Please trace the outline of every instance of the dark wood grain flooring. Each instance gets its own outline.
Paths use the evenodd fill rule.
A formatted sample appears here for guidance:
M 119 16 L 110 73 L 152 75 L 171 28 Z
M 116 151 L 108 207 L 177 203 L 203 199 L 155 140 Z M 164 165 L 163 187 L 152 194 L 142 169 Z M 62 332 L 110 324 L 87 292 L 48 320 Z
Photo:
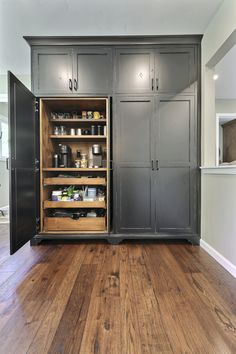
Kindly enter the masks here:
M 82 353 L 118 354 L 231 354 L 236 353 L 236 280 L 199 247 L 184 243 L 144 242 L 125 242 L 117 246 L 110 245 L 105 242 L 88 242 L 56 244 L 48 243 L 33 247 L 27 244 L 13 256 L 9 256 L 8 229 L 6 225 L 0 225 L 0 354 Z

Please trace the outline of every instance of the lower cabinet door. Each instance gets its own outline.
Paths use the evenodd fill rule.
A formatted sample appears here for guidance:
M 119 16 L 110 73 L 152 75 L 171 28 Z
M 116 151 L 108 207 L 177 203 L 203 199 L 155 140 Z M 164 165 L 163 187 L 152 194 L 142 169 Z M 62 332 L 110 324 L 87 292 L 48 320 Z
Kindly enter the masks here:
M 117 172 L 118 181 L 117 206 L 117 231 L 121 233 L 153 233 L 155 230 L 155 214 L 154 212 L 155 204 L 152 192 L 153 188 L 153 173 L 149 166 L 145 167 L 131 166 L 121 166 Z

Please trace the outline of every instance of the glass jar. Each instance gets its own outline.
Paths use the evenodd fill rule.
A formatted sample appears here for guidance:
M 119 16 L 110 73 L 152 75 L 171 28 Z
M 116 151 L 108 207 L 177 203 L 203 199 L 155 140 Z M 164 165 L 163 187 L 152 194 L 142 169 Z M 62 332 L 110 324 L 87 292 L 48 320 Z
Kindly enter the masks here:
M 81 154 L 81 158 L 82 156 L 81 161 L 81 168 L 87 168 L 88 166 L 87 154 Z

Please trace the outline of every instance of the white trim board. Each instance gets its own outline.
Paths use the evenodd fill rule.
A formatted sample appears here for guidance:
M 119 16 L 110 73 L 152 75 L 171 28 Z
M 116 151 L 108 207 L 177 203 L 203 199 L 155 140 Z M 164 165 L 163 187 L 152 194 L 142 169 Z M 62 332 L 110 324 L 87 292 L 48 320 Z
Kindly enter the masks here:
M 228 165 L 214 166 L 206 167 L 204 166 L 200 167 L 202 175 L 203 174 L 208 174 L 225 175 L 236 175 L 236 166 L 234 165 L 230 165 L 230 164 Z
M 201 239 L 200 242 L 200 246 L 210 255 L 224 268 L 235 278 L 236 278 L 236 266 L 227 259 L 211 246 L 208 243 Z

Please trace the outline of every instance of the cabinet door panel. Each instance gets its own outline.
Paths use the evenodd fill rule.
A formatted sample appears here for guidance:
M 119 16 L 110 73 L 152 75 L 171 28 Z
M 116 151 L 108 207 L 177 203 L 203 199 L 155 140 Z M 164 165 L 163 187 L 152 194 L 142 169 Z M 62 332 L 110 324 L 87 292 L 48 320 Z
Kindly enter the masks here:
M 172 92 L 180 94 L 183 93 L 193 93 L 194 91 L 196 78 L 195 76 L 194 53 L 194 49 L 189 47 L 184 48 L 172 47 L 167 48 L 159 49 L 155 57 L 155 64 L 156 86 L 156 90 L 161 93 L 172 93 Z
M 33 49 L 33 59 L 32 63 L 33 75 L 33 90 L 35 94 L 40 95 L 55 95 L 57 94 L 62 95 L 72 94 L 72 87 L 70 88 L 69 80 L 72 79 L 72 54 L 70 49 L 64 48 L 56 48 L 52 47 L 47 49 Z
M 147 167 L 130 167 L 120 166 L 118 170 L 118 226 L 118 232 L 149 232 L 154 231 L 154 209 L 152 203 L 152 172 L 149 166 Z
M 154 232 L 155 228 L 155 206 L 152 192 L 154 180 L 154 173 L 151 162 L 153 154 L 153 141 L 152 134 L 153 124 L 154 106 L 152 98 L 132 98 L 124 97 L 117 100 L 115 111 L 113 135 L 114 137 L 114 170 L 115 180 L 114 184 L 115 196 L 114 210 L 116 215 L 116 228 L 117 232 L 139 232 L 147 233 Z
M 157 172 L 156 194 L 157 228 L 159 232 L 178 234 L 181 233 L 192 233 L 196 232 L 196 219 L 197 197 L 196 199 L 197 187 L 196 173 L 197 167 L 197 153 L 196 148 L 197 136 L 197 130 L 194 106 L 194 98 L 190 96 L 164 96 L 159 99 L 156 132 L 157 130 L 156 152 L 159 168 Z
M 112 72 L 111 68 L 112 62 L 111 49 L 91 49 L 80 49 L 75 51 L 75 76 L 77 80 L 78 88 L 75 92 L 82 93 L 104 93 L 108 94 L 111 90 L 112 84 Z
M 144 93 L 152 91 L 152 86 L 154 74 L 154 55 L 151 50 L 125 49 L 120 49 L 116 51 L 116 93 Z
M 190 133 L 191 111 L 191 101 L 188 99 L 183 98 L 183 99 L 174 100 L 164 99 L 160 101 L 159 108 L 158 145 L 158 156 L 161 163 L 169 164 L 178 163 L 189 163 L 190 159 Z
M 187 232 L 191 231 L 190 228 L 190 171 L 188 167 L 164 167 L 159 170 L 157 180 L 157 184 L 158 188 L 157 193 L 157 220 L 159 232 Z

